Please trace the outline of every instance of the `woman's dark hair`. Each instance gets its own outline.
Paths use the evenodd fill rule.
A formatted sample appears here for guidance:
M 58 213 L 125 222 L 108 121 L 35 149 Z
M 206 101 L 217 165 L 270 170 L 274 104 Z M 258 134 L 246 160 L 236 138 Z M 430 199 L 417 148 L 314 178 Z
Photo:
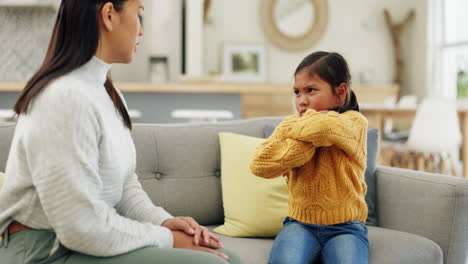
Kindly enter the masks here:
M 76 69 L 90 61 L 97 49 L 99 38 L 98 14 L 105 3 L 111 2 L 117 11 L 122 11 L 124 4 L 127 0 L 62 0 L 52 35 L 45 58 L 39 69 L 31 78 L 27 83 L 14 106 L 14 110 L 17 115 L 26 114 L 29 106 L 33 98 L 41 92 L 48 83 Z M 124 123 L 129 130 L 133 127 L 127 110 L 121 98 L 113 85 L 111 78 L 107 76 L 104 86 L 115 107 L 121 115 Z
M 351 77 L 348 65 L 345 59 L 340 54 L 320 51 L 311 54 L 304 58 L 295 71 L 295 75 L 304 69 L 307 69 L 310 76 L 317 74 L 322 80 L 330 84 L 335 95 L 337 94 L 336 89 L 338 87 L 343 83 L 347 84 L 348 90 L 344 104 L 332 110 L 341 113 L 351 110 L 359 111 L 359 107 L 356 95 L 355 94 L 350 87 L 351 83 Z

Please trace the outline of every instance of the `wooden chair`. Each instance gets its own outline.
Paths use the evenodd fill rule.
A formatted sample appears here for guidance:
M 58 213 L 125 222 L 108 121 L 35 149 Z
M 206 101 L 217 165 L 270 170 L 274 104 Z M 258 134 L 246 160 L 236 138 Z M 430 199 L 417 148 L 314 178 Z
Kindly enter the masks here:
M 386 154 L 382 154 L 382 160 L 381 165 L 402 168 L 441 174 L 454 176 L 458 176 L 456 164 L 453 162 L 453 158 L 448 155 L 444 155 L 441 153 L 428 153 L 404 151 L 393 149 L 391 147 L 387 147 L 381 151 Z

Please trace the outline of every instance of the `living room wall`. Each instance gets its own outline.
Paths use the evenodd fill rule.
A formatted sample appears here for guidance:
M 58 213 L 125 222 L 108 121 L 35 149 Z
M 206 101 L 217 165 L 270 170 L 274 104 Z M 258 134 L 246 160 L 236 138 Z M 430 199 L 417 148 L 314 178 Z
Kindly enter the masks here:
M 43 59 L 49 42 L 52 29 L 56 15 L 56 11 L 50 8 L 20 8 L 0 7 L 0 25 L 2 25 L 0 31 L 0 82 L 5 82 L 26 81 L 37 70 Z
M 403 45 L 407 60 L 406 85 L 402 88 L 404 94 L 413 93 L 422 98 L 426 93 L 426 76 L 427 0 L 357 0 L 353 1 L 337 0 L 329 0 L 329 23 L 325 34 L 315 47 L 301 52 L 286 52 L 272 45 L 265 37 L 260 26 L 258 5 L 260 0 L 239 0 L 235 1 L 212 1 L 212 6 L 209 14 L 210 23 L 204 27 L 204 69 L 206 73 L 221 71 L 222 43 L 261 43 L 265 45 L 267 52 L 267 81 L 274 83 L 283 83 L 292 81 L 292 72 L 303 57 L 309 53 L 319 50 L 336 51 L 342 53 L 348 60 L 353 74 L 354 82 L 359 82 L 359 72 L 370 71 L 373 76 L 373 83 L 387 83 L 392 82 L 394 74 L 394 58 L 390 35 L 386 26 L 383 14 L 383 9 L 388 8 L 395 21 L 400 22 L 410 9 L 415 8 L 416 16 L 412 23 L 408 25 L 403 34 Z
M 427 85 L 427 55 L 427 0 L 357 0 L 353 1 L 329 0 L 329 24 L 325 34 L 315 47 L 301 52 L 285 52 L 272 45 L 265 37 L 259 25 L 258 10 L 259 0 L 238 0 L 236 1 L 213 1 L 209 16 L 211 22 L 204 27 L 204 44 L 203 65 L 205 73 L 221 71 L 221 51 L 222 43 L 230 42 L 245 43 L 263 43 L 267 49 L 267 81 L 274 83 L 283 83 L 292 81 L 292 71 L 305 55 L 316 50 L 331 50 L 341 52 L 349 61 L 355 82 L 359 82 L 359 73 L 363 71 L 372 71 L 374 83 L 387 83 L 392 81 L 394 73 L 393 51 L 390 36 L 387 30 L 382 12 L 383 8 L 388 8 L 396 21 L 400 21 L 411 7 L 416 10 L 416 19 L 404 30 L 403 41 L 407 61 L 406 84 L 402 92 L 416 94 L 420 98 L 426 95 Z M 1 69 L 0 81 L 25 81 L 38 66 L 46 49 L 55 15 L 54 10 L 34 8 L 30 9 L 0 8 L 0 19 L 10 26 L 0 33 L 0 47 L 8 52 L 3 53 Z M 180 34 L 170 34 L 171 29 L 166 26 L 170 39 L 152 33 L 149 26 L 134 64 L 130 67 L 126 66 L 115 66 L 114 75 L 116 80 L 132 80 L 128 78 L 118 78 L 127 75 L 142 81 L 146 80 L 148 63 L 143 51 L 158 53 L 153 49 L 163 47 L 162 43 L 180 41 Z M 157 20 L 152 14 L 153 8 L 148 8 L 146 15 L 147 23 L 153 23 Z M 170 79 L 176 79 L 175 73 L 176 69 L 170 69 L 173 75 Z M 162 6 L 154 6 L 160 10 Z M 178 57 L 172 61 L 179 61 Z

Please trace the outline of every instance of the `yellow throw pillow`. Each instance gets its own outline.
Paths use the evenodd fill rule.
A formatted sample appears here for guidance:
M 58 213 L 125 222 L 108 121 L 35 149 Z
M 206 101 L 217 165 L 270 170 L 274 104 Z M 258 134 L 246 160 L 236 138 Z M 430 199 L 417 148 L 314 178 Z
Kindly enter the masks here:
M 5 175 L 1 172 L 0 173 L 0 190 L 2 188 L 4 181 L 4 179 Z
M 214 231 L 220 234 L 237 237 L 272 237 L 276 236 L 282 227 L 282 222 L 287 213 L 288 201 L 288 194 L 285 177 L 280 177 L 273 179 L 266 179 L 258 177 L 252 174 L 249 167 L 257 146 L 262 143 L 264 139 L 229 133 L 220 133 L 219 136 L 221 152 L 221 170 L 222 192 L 225 220 L 224 225 L 217 227 Z

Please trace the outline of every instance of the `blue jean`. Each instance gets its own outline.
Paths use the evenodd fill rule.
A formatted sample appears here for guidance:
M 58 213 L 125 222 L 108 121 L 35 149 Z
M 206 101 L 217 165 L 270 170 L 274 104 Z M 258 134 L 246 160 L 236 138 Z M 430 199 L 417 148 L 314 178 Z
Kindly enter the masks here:
M 359 221 L 355 221 L 332 225 L 319 225 L 303 223 L 288 217 L 286 217 L 283 223 L 283 228 L 277 236 L 275 240 L 270 254 L 269 263 L 276 264 L 294 264 L 315 263 L 321 260 L 323 264 L 333 264 L 338 263 L 342 264 L 346 263 L 367 264 L 369 252 L 368 233 L 366 225 Z

